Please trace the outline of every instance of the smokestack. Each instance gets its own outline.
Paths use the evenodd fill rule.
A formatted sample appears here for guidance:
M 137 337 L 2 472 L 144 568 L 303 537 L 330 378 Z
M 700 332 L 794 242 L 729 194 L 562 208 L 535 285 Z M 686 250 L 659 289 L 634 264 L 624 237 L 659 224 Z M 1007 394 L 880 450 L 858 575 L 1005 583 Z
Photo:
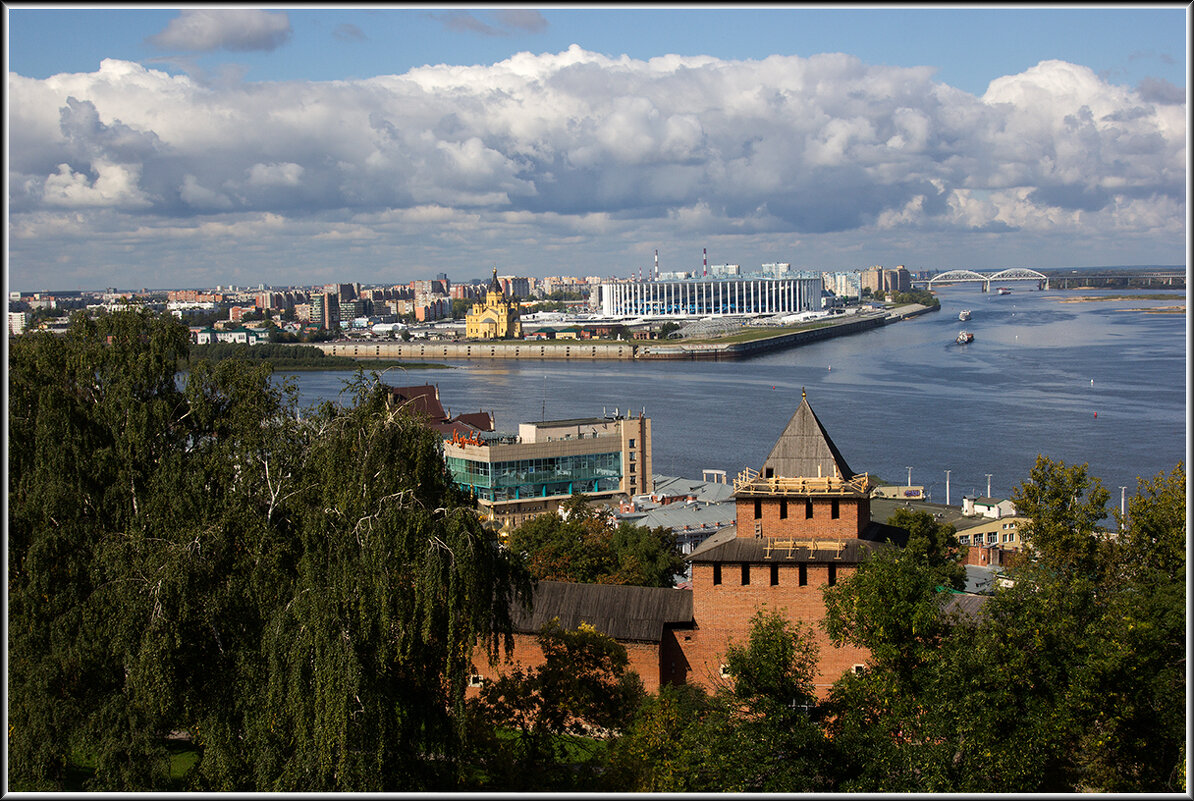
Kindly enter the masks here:
M 656 248 L 654 256 L 654 280 L 658 282 L 659 270 L 658 251 Z
M 707 249 L 703 248 L 703 276 L 707 277 L 708 273 L 707 254 Z

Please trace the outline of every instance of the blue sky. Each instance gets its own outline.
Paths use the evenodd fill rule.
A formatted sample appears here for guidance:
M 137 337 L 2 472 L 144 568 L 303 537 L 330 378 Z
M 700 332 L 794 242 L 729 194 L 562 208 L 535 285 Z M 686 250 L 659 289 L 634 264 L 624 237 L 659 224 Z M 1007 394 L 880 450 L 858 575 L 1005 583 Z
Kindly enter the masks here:
M 808 56 L 828 52 L 848 52 L 874 64 L 936 67 L 937 79 L 978 95 L 992 78 L 1019 72 L 1049 58 L 1084 64 L 1115 83 L 1134 83 L 1149 75 L 1185 86 L 1185 10 L 1179 5 L 1150 7 L 968 8 L 825 8 L 799 7 L 655 9 L 639 8 L 540 9 L 541 25 L 520 27 L 505 22 L 491 9 L 373 8 L 287 11 L 294 31 L 289 42 L 268 52 L 203 54 L 195 59 L 201 67 L 213 70 L 225 62 L 245 65 L 247 80 L 332 80 L 400 72 L 426 64 L 480 64 L 497 62 L 519 51 L 557 52 L 574 43 L 594 52 L 643 59 L 670 53 L 746 60 L 772 54 Z M 178 55 L 146 42 L 179 14 L 176 10 L 19 8 L 10 10 L 9 68 L 25 76 L 44 78 L 59 72 L 91 72 L 104 57 L 165 65 Z
M 815 270 L 902 263 L 914 268 L 1180 263 L 1185 253 L 1187 15 L 1185 6 L 1016 8 L 530 8 L 184 9 L 55 8 L 8 6 L 10 279 L 14 288 L 406 281 L 443 272 L 460 279 L 489 273 L 630 275 L 659 247 L 665 268 L 686 269 L 708 245 L 712 264 L 786 261 Z

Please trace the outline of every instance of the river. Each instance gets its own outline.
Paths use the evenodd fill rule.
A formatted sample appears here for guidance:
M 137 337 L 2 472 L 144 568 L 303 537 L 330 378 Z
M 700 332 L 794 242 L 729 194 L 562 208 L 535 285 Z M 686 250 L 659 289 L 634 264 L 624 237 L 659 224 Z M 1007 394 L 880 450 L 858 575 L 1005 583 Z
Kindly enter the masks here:
M 654 472 L 699 479 L 704 468 L 724 469 L 732 477 L 745 467 L 759 468 L 807 390 L 809 402 L 852 469 L 895 482 L 924 486 L 934 502 L 945 502 L 947 469 L 951 504 L 959 505 L 963 495 L 986 495 L 988 484 L 994 497 L 1007 497 L 1026 477 L 1038 453 L 1071 464 L 1084 462 L 1112 493 L 1112 506 L 1118 508 L 1121 485 L 1134 493 L 1138 479 L 1173 469 L 1187 454 L 1187 315 L 1147 313 L 1138 309 L 1184 306 L 1185 290 L 1168 293 L 1171 298 L 1066 302 L 1081 297 L 1156 295 L 1160 290 L 1030 290 L 1027 283 L 1011 283 L 1012 294 L 984 293 L 974 284 L 938 288 L 942 310 L 878 329 L 740 361 L 718 362 L 479 361 L 450 363 L 457 369 L 389 371 L 387 384 L 438 384 L 442 403 L 453 412 L 493 411 L 498 430 L 515 432 L 520 421 L 573 418 L 642 410 L 652 419 Z M 294 373 L 303 406 L 338 397 L 346 372 Z M 963 327 L 976 335 L 972 343 L 958 346 L 953 340 Z M 959 322 L 959 310 L 972 309 L 972 320 Z

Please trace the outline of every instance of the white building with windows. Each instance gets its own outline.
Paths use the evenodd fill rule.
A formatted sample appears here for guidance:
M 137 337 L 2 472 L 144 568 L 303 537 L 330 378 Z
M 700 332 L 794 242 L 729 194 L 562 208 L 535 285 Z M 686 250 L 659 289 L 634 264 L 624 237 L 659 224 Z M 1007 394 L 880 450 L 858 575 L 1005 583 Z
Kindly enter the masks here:
M 599 286 L 599 311 L 603 317 L 690 317 L 756 315 L 769 315 L 820 310 L 822 306 L 822 279 L 819 273 L 793 273 L 783 277 L 703 277 L 679 280 L 604 282 Z

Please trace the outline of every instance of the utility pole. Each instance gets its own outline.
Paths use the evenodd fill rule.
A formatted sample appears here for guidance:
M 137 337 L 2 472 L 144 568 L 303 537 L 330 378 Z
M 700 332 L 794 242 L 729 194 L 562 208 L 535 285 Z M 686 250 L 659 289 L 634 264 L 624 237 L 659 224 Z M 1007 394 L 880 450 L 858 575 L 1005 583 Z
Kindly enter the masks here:
M 950 505 L 950 491 L 949 478 L 951 470 L 945 470 L 946 482 L 946 498 L 945 505 L 948 506 Z
M 985 474 L 987 479 L 987 493 L 986 497 L 991 498 L 991 479 L 993 474 Z

